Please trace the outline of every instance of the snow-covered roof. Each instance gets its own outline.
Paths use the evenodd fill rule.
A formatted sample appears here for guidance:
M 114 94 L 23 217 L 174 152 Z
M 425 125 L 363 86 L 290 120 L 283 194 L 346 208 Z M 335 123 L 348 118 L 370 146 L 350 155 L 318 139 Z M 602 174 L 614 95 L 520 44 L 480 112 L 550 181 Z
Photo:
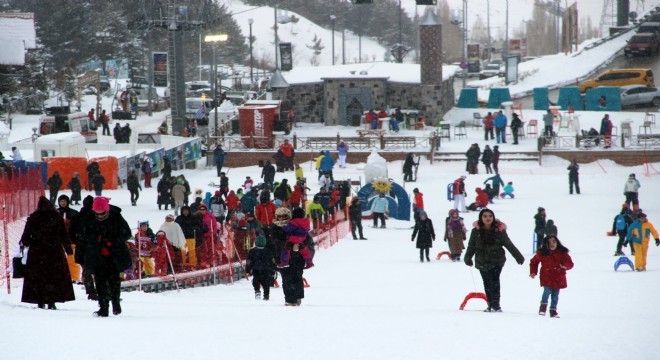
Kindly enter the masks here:
M 77 132 L 65 132 L 61 133 L 40 136 L 36 141 L 37 143 L 42 145 L 49 144 L 58 144 L 64 141 L 69 143 L 80 142 L 80 141 L 85 142 L 84 136 Z
M 0 13 L 0 44 L 2 44 L 2 51 L 0 51 L 0 65 L 24 65 L 25 59 L 25 50 L 32 49 L 36 48 L 36 33 L 34 21 L 34 17 L 32 13 Z
M 328 66 L 300 67 L 295 67 L 290 71 L 281 73 L 289 84 L 301 84 L 318 83 L 326 79 L 386 79 L 390 82 L 417 84 L 421 83 L 420 64 L 405 64 L 382 62 L 375 62 L 371 63 L 364 63 Z M 443 80 L 447 79 L 455 73 L 457 66 L 443 66 Z

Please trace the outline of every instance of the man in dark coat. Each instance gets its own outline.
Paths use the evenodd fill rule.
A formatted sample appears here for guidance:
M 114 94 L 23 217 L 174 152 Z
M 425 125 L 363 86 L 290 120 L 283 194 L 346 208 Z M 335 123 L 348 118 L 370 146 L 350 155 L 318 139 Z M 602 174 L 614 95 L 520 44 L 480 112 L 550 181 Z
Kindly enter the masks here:
M 272 191 L 273 187 L 274 179 L 276 171 L 274 166 L 272 165 L 270 161 L 266 161 L 266 162 L 262 170 L 261 178 L 263 178 L 264 182 L 268 189 Z
M 414 241 L 417 235 L 417 239 L 416 246 L 420 251 L 420 262 L 424 262 L 424 257 L 426 257 L 427 262 L 430 262 L 430 258 L 429 254 L 432 243 L 436 238 L 432 222 L 428 217 L 426 211 L 421 211 L 419 214 L 419 220 L 415 224 L 412 236 L 411 241 Z
M 403 166 L 404 182 L 409 181 L 413 181 L 413 169 L 414 165 L 419 165 L 414 162 L 413 154 L 412 153 L 408 153 L 404 162 Z
M 47 184 L 49 188 L 49 198 L 52 204 L 56 206 L 56 201 L 59 190 L 62 185 L 62 179 L 59 174 L 56 170 L 51 177 L 47 180 Z
M 39 308 L 44 308 L 46 303 L 49 309 L 56 310 L 55 303 L 75 300 L 71 279 L 65 254 L 73 254 L 70 242 L 63 219 L 49 200 L 42 196 L 38 200 L 37 210 L 28 217 L 20 242 L 22 246 L 29 246 L 22 296 L 21 302 L 38 304 Z
M 573 194 L 574 187 L 577 194 L 580 194 L 579 179 L 579 165 L 577 164 L 577 160 L 573 159 L 571 163 L 567 168 L 569 172 L 569 190 L 570 194 Z
M 193 267 L 194 269 L 197 265 L 196 246 L 196 239 L 197 235 L 201 235 L 200 232 L 202 227 L 202 223 L 199 217 L 195 216 L 191 213 L 190 207 L 184 205 L 181 209 L 181 214 L 176 217 L 175 221 L 180 227 L 186 240 L 186 245 L 188 257 L 187 261 L 184 261 L 184 265 Z
M 486 173 L 488 174 L 492 174 L 493 172 L 491 166 L 493 155 L 493 153 L 489 145 L 486 145 L 484 151 L 483 151 L 481 160 L 484 165 L 486 169 Z
M 512 120 L 510 125 L 513 138 L 513 145 L 515 145 L 519 144 L 518 142 L 518 138 L 519 130 L 523 125 L 523 124 L 517 113 L 513 113 L 512 116 Z
M 93 185 L 92 181 L 95 174 L 100 171 L 100 168 L 98 163 L 94 161 L 94 162 L 89 163 L 86 168 L 88 183 L 87 191 L 91 191 L 93 189 Z
M 129 124 L 127 123 L 121 128 L 120 135 L 122 141 L 120 142 L 127 144 L 130 142 L 130 137 L 132 133 L 132 131 Z
M 273 195 L 275 199 L 278 199 L 282 201 L 283 206 L 286 206 L 287 202 L 292 191 L 291 187 L 289 186 L 288 181 L 287 179 L 283 179 L 281 183 L 274 189 Z
M 362 217 L 362 211 L 360 202 L 358 197 L 353 198 L 349 207 L 349 217 L 353 239 L 354 240 L 358 240 L 358 237 L 356 235 L 356 228 L 358 231 L 360 240 L 367 240 L 363 235 L 363 229 L 361 221 Z
M 94 221 L 94 215 L 92 208 L 94 198 L 90 194 L 83 199 L 83 206 L 78 214 L 71 219 L 70 228 L 71 240 L 76 247 L 75 254 L 75 262 L 82 266 L 82 273 L 83 283 L 89 300 L 97 301 L 98 297 L 94 283 L 94 280 L 92 274 L 84 263 L 84 257 L 86 246 L 85 239 L 82 234 L 82 231 L 86 225 Z
M 226 153 L 222 148 L 222 144 L 218 144 L 214 150 L 213 154 L 214 156 L 214 160 L 216 164 L 217 174 L 218 178 L 220 176 L 221 170 L 224 164 Z
M 157 185 L 157 191 L 158 193 L 157 202 L 159 210 L 161 210 L 161 206 L 164 205 L 166 211 L 171 203 L 172 199 L 171 190 L 171 186 L 168 178 L 162 177 L 159 181 Z
M 97 196 L 101 196 L 102 194 L 103 186 L 105 183 L 105 179 L 102 175 L 100 171 L 99 171 L 92 177 L 92 182 L 96 197 Z
M 113 314 L 118 316 L 121 312 L 120 299 L 120 278 L 119 273 L 132 265 L 131 258 L 126 242 L 131 236 L 131 230 L 121 213 L 121 209 L 115 206 L 110 206 L 108 198 L 99 196 L 95 198 L 92 207 L 95 219 L 84 226 L 83 234 L 85 245 L 84 263 L 88 270 L 94 274 L 95 281 L 99 299 L 99 309 L 94 315 L 101 317 L 108 317 L 109 303 L 112 302 Z
M 172 168 L 170 160 L 167 156 L 163 156 L 163 163 L 162 178 L 170 179 L 172 172 Z
M 119 123 L 116 123 L 114 128 L 113 129 L 113 136 L 116 142 L 116 144 L 118 144 L 122 143 L 122 130 Z
M 132 170 L 130 175 L 128 176 L 127 181 L 127 189 L 129 190 L 131 198 L 131 202 L 132 206 L 136 206 L 136 201 L 137 201 L 139 197 L 139 193 L 142 189 L 139 180 L 137 176 L 136 170 Z
M 478 174 L 478 169 L 477 167 L 481 153 L 479 149 L 477 143 L 472 144 L 466 153 L 467 160 L 466 171 L 470 174 Z
M 537 247 L 540 245 L 545 236 L 546 222 L 546 213 L 544 207 L 539 207 L 534 217 L 535 221 L 535 226 L 534 231 L 536 235 L 537 242 L 536 243 Z M 534 249 L 535 252 L 538 249 Z

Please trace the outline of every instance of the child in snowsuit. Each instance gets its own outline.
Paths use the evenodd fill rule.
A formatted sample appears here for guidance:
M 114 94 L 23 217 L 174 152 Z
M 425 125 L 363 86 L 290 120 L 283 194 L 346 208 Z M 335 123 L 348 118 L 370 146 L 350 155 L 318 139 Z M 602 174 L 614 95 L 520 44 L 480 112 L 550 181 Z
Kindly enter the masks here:
M 547 222 L 545 230 L 545 235 L 548 236 L 553 236 L 557 237 L 558 235 L 558 231 L 557 227 L 552 219 L 549 219 Z
M 620 213 L 615 216 L 612 227 L 612 231 L 607 234 L 613 236 L 619 236 L 614 256 L 625 256 L 625 254 L 622 250 L 622 246 L 627 246 L 626 238 L 629 226 L 633 223 L 632 212 L 629 207 L 628 203 L 623 203 Z M 631 246 L 631 255 L 635 256 L 635 252 L 633 246 Z
M 538 265 L 541 264 L 540 277 L 540 284 L 544 288 L 538 315 L 545 316 L 548 303 L 548 299 L 550 296 L 550 316 L 554 318 L 558 318 L 557 308 L 558 298 L 560 290 L 567 287 L 566 275 L 566 271 L 572 269 L 574 265 L 566 247 L 563 246 L 557 237 L 550 235 L 544 239 L 542 245 L 535 255 L 530 261 L 530 277 L 535 278 L 538 273 Z
M 144 276 L 148 277 L 153 275 L 154 271 L 154 262 L 151 255 L 156 244 L 155 237 L 153 231 L 149 226 L 149 221 L 145 221 L 140 223 L 140 228 L 138 232 L 135 236 L 136 242 L 138 243 L 139 251 L 139 255 L 142 265 L 142 269 Z
M 152 251 L 152 255 L 155 261 L 155 267 L 154 276 L 166 276 L 168 272 L 168 251 L 170 259 L 174 257 L 174 251 L 172 246 L 170 242 L 167 238 L 165 231 L 159 230 L 156 234 L 156 239 L 157 243 L 153 252 Z
M 255 243 L 255 247 L 249 250 L 246 260 L 246 272 L 254 277 L 252 282 L 255 293 L 255 299 L 261 299 L 261 288 L 263 288 L 263 300 L 269 300 L 269 294 L 272 283 L 275 266 L 271 251 L 265 248 L 267 241 L 264 236 L 257 236 Z
M 310 227 L 309 220 L 305 216 L 305 212 L 300 208 L 296 208 L 292 214 L 292 219 L 283 228 L 283 230 L 287 236 L 286 246 L 281 249 L 279 268 L 284 268 L 289 266 L 291 248 L 296 244 L 300 246 L 299 252 L 305 261 L 306 265 L 305 268 L 310 268 L 314 266 L 312 259 L 312 255 L 308 247 L 303 244 L 307 238 Z
M 456 209 L 449 209 L 449 215 L 445 221 L 446 231 L 445 229 L 444 241 L 448 243 L 452 261 L 456 262 L 460 261 L 461 254 L 464 248 L 464 242 L 466 239 L 467 230 L 464 225 L 463 218 L 461 217 Z
M 508 196 L 512 199 L 516 197 L 515 196 L 513 193 L 515 191 L 512 185 L 512 182 L 508 182 L 507 185 L 504 186 L 503 191 L 505 191 L 500 194 L 500 197 L 504 199 L 507 195 Z
M 639 213 L 637 219 L 629 226 L 627 237 L 627 241 L 631 243 L 635 251 L 635 267 L 636 271 L 646 271 L 647 254 L 650 240 L 650 234 L 654 237 L 656 246 L 660 246 L 660 238 L 657 231 L 652 224 L 648 221 L 645 213 Z

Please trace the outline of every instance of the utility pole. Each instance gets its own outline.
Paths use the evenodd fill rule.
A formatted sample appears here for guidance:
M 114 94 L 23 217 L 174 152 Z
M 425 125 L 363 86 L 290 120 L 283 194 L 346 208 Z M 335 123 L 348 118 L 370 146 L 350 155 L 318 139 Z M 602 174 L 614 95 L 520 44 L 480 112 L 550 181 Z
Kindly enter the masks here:
M 332 65 L 335 65 L 335 23 L 336 17 L 335 15 L 331 15 L 330 17 L 331 21 L 332 33 Z
M 344 65 L 346 64 L 345 49 L 345 29 L 342 29 L 342 64 Z
M 254 22 L 252 18 L 248 19 L 249 25 L 249 41 L 250 61 L 250 84 L 251 88 L 253 85 L 253 71 L 254 65 L 253 60 L 254 62 L 253 51 L 252 28 L 253 22 Z

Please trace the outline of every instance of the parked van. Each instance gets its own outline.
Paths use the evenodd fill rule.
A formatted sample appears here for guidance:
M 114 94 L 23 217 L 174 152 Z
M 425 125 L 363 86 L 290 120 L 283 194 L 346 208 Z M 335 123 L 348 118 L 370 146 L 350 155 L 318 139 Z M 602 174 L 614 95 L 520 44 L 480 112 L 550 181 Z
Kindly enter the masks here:
M 52 107 L 46 109 L 46 114 L 40 117 L 39 122 L 39 135 L 47 135 L 68 132 L 77 132 L 84 136 L 86 143 L 96 143 L 97 139 L 96 126 L 89 118 L 87 114 L 83 112 L 69 113 L 68 107 Z
M 636 84 L 650 86 L 655 86 L 653 73 L 651 69 L 616 69 L 608 70 L 595 78 L 584 81 L 579 87 L 579 91 L 584 93 L 593 88 L 601 86 L 617 86 L 634 85 Z

